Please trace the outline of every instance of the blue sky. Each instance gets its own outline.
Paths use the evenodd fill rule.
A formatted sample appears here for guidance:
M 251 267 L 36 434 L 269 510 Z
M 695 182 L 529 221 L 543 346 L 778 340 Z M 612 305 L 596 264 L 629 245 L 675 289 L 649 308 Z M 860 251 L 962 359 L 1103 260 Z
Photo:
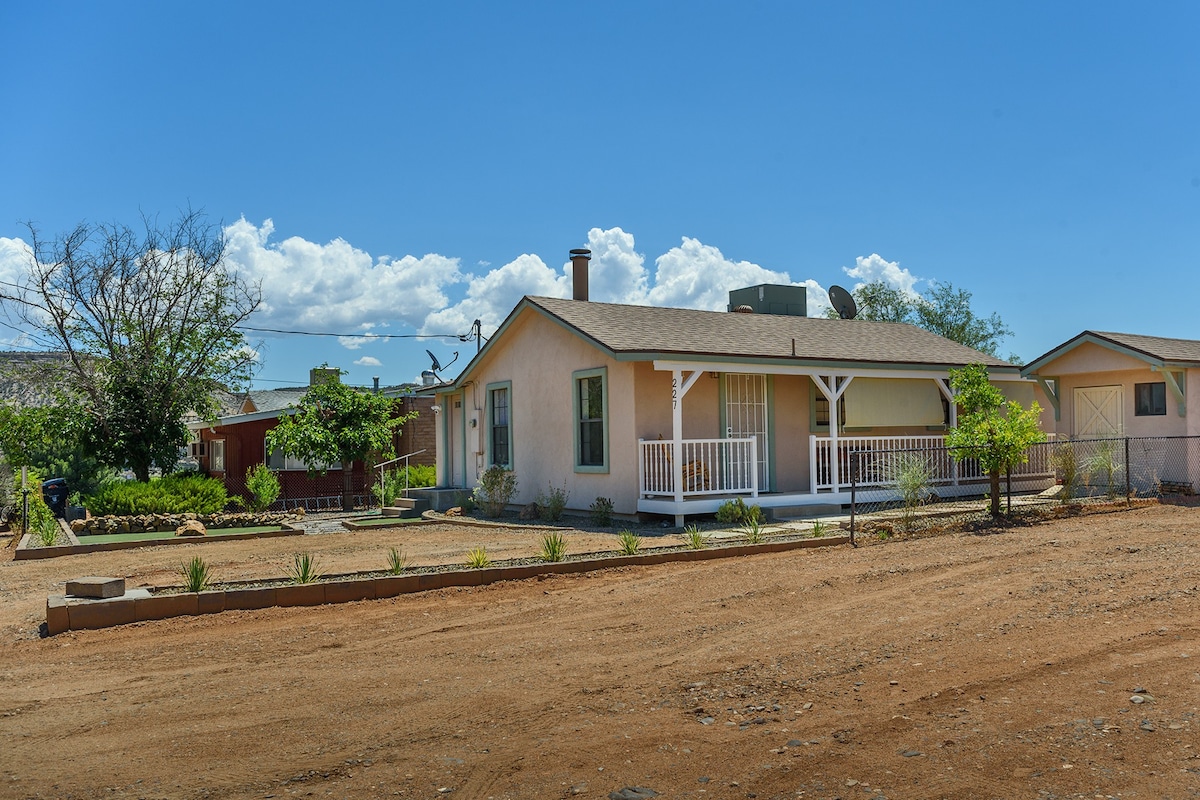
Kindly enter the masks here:
M 309 367 L 324 362 L 346 369 L 351 383 L 412 381 L 428 364 L 425 347 L 462 367 L 475 346 L 454 341 L 370 338 L 367 334 L 463 333 L 476 316 L 493 328 L 523 294 L 567 294 L 567 250 L 593 247 L 592 298 L 722 309 L 728 289 L 763 282 L 808 282 L 810 311 L 820 310 L 826 288 L 879 277 L 920 292 L 937 280 L 972 291 L 977 312 L 997 312 L 1015 332 L 1000 348 L 1029 360 L 1087 328 L 1198 339 L 1200 220 L 1200 3 L 579 3 L 41 2 L 0 5 L 0 73 L 7 110 L 0 132 L 0 280 L 16 275 L 27 219 L 51 235 L 85 220 L 137 223 L 142 212 L 170 217 L 189 204 L 228 226 L 231 260 L 245 276 L 265 282 L 260 327 L 360 335 L 350 338 L 257 335 L 260 387 L 303 384 Z M 15 330 L 0 327 L 0 348 L 31 346 Z

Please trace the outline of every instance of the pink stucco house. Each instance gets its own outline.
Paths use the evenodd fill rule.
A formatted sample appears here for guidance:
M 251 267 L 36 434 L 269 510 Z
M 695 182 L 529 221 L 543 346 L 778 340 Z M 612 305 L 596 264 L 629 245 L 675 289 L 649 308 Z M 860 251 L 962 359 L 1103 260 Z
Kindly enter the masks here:
M 521 486 L 516 501 L 525 504 L 552 485 L 570 491 L 570 508 L 585 509 L 598 497 L 612 498 L 617 514 L 669 514 L 680 524 L 686 514 L 712 513 L 725 500 L 738 495 L 763 507 L 793 513 L 827 511 L 849 502 L 849 453 L 938 445 L 956 418 L 947 371 L 972 363 L 986 363 L 994 381 L 1016 400 L 1032 401 L 1035 384 L 1022 378 L 1018 367 L 908 324 L 803 317 L 781 303 L 778 313 L 731 313 L 590 302 L 586 296 L 587 253 L 575 253 L 575 300 L 525 296 L 457 379 L 438 390 L 438 485 L 470 491 L 486 468 L 498 464 L 515 470 Z M 951 495 L 972 479 L 953 465 L 945 478 Z

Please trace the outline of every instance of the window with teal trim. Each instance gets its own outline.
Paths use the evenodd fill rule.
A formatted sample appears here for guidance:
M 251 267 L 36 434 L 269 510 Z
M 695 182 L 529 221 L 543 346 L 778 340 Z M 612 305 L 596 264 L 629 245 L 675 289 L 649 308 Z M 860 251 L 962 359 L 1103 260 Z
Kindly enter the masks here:
M 575 371 L 572 378 L 575 467 L 575 472 L 607 472 L 609 455 L 608 435 L 607 372 L 605 368 Z
M 492 465 L 511 467 L 511 461 L 509 389 L 505 387 L 490 390 L 490 409 L 491 461 Z

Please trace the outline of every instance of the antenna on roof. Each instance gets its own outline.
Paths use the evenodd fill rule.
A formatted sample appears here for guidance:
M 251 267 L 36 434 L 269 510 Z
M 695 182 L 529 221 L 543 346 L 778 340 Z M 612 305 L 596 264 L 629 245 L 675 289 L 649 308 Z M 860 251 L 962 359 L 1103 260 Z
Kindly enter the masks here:
M 426 349 L 427 354 L 431 360 L 431 371 L 435 374 L 445 369 L 454 363 L 459 356 L 459 352 L 454 350 L 454 358 L 445 365 L 442 365 L 439 360 L 430 350 Z
M 839 286 L 835 285 L 830 287 L 829 292 L 829 297 L 831 305 L 838 312 L 840 319 L 854 319 L 857 313 L 857 307 L 852 295 L 849 291 Z

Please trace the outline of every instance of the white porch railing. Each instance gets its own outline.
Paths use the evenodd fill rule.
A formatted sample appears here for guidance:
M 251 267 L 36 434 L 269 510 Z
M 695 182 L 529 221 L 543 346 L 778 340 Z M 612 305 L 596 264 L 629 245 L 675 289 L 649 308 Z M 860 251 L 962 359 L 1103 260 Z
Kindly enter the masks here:
M 862 487 L 884 486 L 894 479 L 897 460 L 907 454 L 903 451 L 922 451 L 933 472 L 931 483 L 935 485 L 956 485 L 961 482 L 978 480 L 987 477 L 975 459 L 956 462 L 945 445 L 945 437 L 938 436 L 838 437 L 836 451 L 830 438 L 812 436 L 810 440 L 811 488 L 814 493 L 820 490 L 841 491 L 851 486 L 851 454 L 857 454 L 858 464 L 857 486 Z M 1023 477 L 1053 475 L 1055 471 L 1049 461 L 1050 448 L 1031 448 L 1029 461 L 1014 468 L 1011 474 Z
M 676 460 L 673 441 L 667 440 L 640 440 L 639 478 L 640 496 L 676 496 L 675 483 L 675 463 L 681 464 L 682 497 L 729 494 L 750 494 L 753 498 L 758 496 L 757 440 L 753 438 L 728 438 L 724 439 L 688 439 L 681 442 L 681 456 Z

